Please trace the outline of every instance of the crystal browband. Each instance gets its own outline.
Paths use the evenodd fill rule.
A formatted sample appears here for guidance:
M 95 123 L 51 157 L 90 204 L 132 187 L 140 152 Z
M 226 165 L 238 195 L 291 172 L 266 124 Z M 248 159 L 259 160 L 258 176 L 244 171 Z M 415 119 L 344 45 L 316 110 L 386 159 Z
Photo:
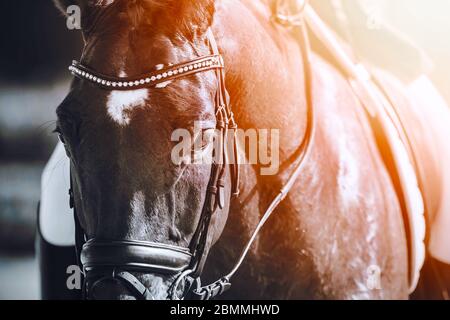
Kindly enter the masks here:
M 133 78 L 120 78 L 112 77 L 96 73 L 74 60 L 69 68 L 69 71 L 75 76 L 93 83 L 105 88 L 119 90 L 124 90 L 137 89 L 152 86 L 192 74 L 210 70 L 224 68 L 224 63 L 222 57 L 219 55 L 210 55 L 185 63 L 174 65 L 170 65 L 162 70 L 157 70 L 141 76 Z

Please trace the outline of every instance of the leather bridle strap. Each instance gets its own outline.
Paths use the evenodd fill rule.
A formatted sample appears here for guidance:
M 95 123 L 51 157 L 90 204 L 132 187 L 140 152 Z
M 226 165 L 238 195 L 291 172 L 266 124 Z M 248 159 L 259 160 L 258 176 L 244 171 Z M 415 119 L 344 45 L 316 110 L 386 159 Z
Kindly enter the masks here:
M 129 272 L 125 271 L 117 271 L 116 268 L 113 268 L 110 275 L 104 275 L 108 273 L 102 270 L 98 275 L 95 271 L 88 273 L 84 287 L 85 287 L 83 291 L 85 299 L 90 299 L 92 295 L 91 291 L 93 291 L 97 286 L 106 281 L 115 281 L 119 283 L 124 285 L 130 292 L 133 296 L 139 300 L 154 300 L 154 298 L 148 289 L 144 284 L 133 275 Z
M 212 243 L 212 236 L 210 236 L 211 222 L 212 217 L 218 208 L 223 209 L 225 205 L 225 171 L 228 164 L 229 164 L 228 153 L 225 146 L 228 140 L 229 129 L 234 129 L 234 145 L 235 149 L 233 162 L 231 165 L 232 192 L 236 197 L 239 193 L 239 175 L 237 153 L 237 142 L 235 128 L 237 128 L 231 108 L 229 106 L 229 98 L 226 89 L 224 72 L 223 68 L 215 70 L 217 81 L 217 91 L 215 96 L 216 112 L 216 126 L 219 132 L 222 146 L 218 148 L 221 154 L 217 155 L 215 161 L 212 166 L 210 179 L 206 197 L 197 229 L 191 241 L 190 247 L 193 254 L 192 263 L 190 267 L 191 272 L 190 277 L 195 278 L 200 277 L 210 248 Z M 210 28 L 206 34 L 213 54 L 220 57 L 222 65 L 224 64 L 214 37 Z
M 314 134 L 314 123 L 315 125 L 313 102 L 313 83 L 310 56 L 310 44 L 306 28 L 303 22 L 291 26 L 295 35 L 299 37 L 299 46 L 302 53 L 303 63 L 305 70 L 305 94 L 307 105 L 307 125 L 305 138 L 299 148 L 300 152 L 300 156 L 296 160 L 294 164 L 294 169 L 285 185 L 270 205 L 259 222 L 250 239 L 232 270 L 225 276 L 213 283 L 209 285 L 197 288 L 191 292 L 191 298 L 201 300 L 208 300 L 218 296 L 231 287 L 231 279 L 241 266 L 260 231 L 279 205 L 286 197 L 295 184 L 301 173 L 304 165 L 304 160 L 310 151 L 312 138 Z
M 70 165 L 70 179 L 69 200 L 69 205 L 70 209 L 73 209 L 73 214 L 75 229 L 75 252 L 78 266 L 82 266 L 81 259 L 81 254 L 82 248 L 85 242 L 85 233 L 84 233 L 77 214 L 77 210 L 75 206 L 74 190 L 73 185 L 73 181 L 72 162 Z M 66 155 L 70 158 L 69 154 Z

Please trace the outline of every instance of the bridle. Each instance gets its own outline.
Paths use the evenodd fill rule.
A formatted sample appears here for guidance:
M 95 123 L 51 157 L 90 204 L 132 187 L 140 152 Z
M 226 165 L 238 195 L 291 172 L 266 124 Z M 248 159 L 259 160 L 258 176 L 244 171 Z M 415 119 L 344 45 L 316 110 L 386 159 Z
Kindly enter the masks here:
M 228 97 L 225 86 L 224 63 L 210 30 L 208 36 L 212 54 L 198 58 L 188 62 L 167 66 L 163 68 L 138 77 L 124 78 L 116 78 L 96 73 L 87 67 L 75 61 L 68 69 L 77 77 L 95 84 L 105 89 L 114 90 L 129 90 L 155 86 L 159 84 L 202 72 L 215 71 L 217 80 L 217 89 L 215 97 L 216 128 L 220 137 L 219 141 L 222 145 L 221 154 L 214 156 L 208 188 L 199 223 L 189 248 L 161 244 L 157 243 L 126 240 L 102 241 L 91 239 L 85 242 L 85 236 L 78 220 L 76 224 L 77 251 L 81 254 L 79 260 L 86 274 L 85 295 L 88 299 L 90 295 L 90 288 L 103 281 L 110 279 L 119 280 L 140 297 L 146 299 L 150 298 L 148 291 L 142 283 L 128 271 L 144 272 L 171 275 L 179 275 L 171 291 L 173 296 L 186 276 L 196 280 L 201 274 L 211 242 L 209 234 L 211 225 L 210 221 L 216 211 L 225 207 L 225 190 L 226 169 L 231 168 L 232 194 L 237 197 L 239 193 L 239 165 L 236 140 L 236 132 L 237 128 L 232 111 L 229 106 Z M 233 134 L 234 142 L 233 161 L 228 160 L 230 156 L 225 148 L 224 142 L 228 141 L 228 134 Z M 70 205 L 74 207 L 73 198 Z M 71 198 L 73 193 L 71 188 Z
M 299 148 L 298 156 L 294 163 L 294 170 L 283 188 L 268 208 L 231 272 L 209 286 L 201 286 L 200 278 L 209 250 L 212 245 L 211 228 L 211 219 L 218 210 L 225 207 L 225 188 L 226 170 L 230 171 L 232 196 L 239 196 L 239 163 L 236 136 L 237 126 L 229 104 L 229 98 L 225 86 L 224 63 L 212 32 L 208 30 L 208 37 L 212 54 L 187 62 L 175 65 L 171 65 L 138 77 L 118 78 L 102 75 L 75 61 L 69 68 L 73 75 L 82 80 L 87 81 L 107 90 L 131 90 L 152 87 L 162 83 L 202 72 L 214 71 L 217 78 L 217 89 L 215 97 L 215 107 L 217 122 L 216 128 L 222 140 L 222 154 L 215 158 L 222 160 L 213 162 L 206 196 L 198 226 L 188 248 L 151 242 L 128 240 L 101 241 L 94 238 L 87 241 L 76 212 L 71 176 L 70 204 L 74 211 L 76 230 L 76 248 L 80 266 L 82 267 L 85 275 L 83 290 L 84 298 L 90 299 L 94 288 L 103 281 L 117 281 L 124 285 L 139 299 L 148 300 L 153 298 L 149 291 L 131 272 L 163 274 L 174 277 L 174 281 L 168 293 L 169 298 L 174 299 L 185 298 L 203 300 L 208 300 L 220 295 L 231 287 L 231 279 L 242 264 L 259 232 L 274 211 L 287 195 L 299 176 L 306 156 L 309 152 L 314 125 L 311 91 L 312 82 L 309 66 L 309 44 L 305 28 L 301 26 L 299 30 L 305 68 L 306 97 L 308 107 L 307 132 L 304 140 Z M 234 148 L 231 156 L 225 144 L 230 134 L 234 136 Z M 184 291 L 183 295 L 177 296 L 178 289 Z M 230 157 L 235 157 L 231 162 Z
M 169 66 L 138 77 L 118 78 L 102 75 L 75 61 L 69 68 L 73 75 L 82 80 L 87 81 L 107 90 L 129 90 L 150 87 L 179 78 L 202 72 L 214 71 L 218 80 L 215 101 L 217 123 L 216 127 L 222 138 L 222 148 L 221 161 L 213 162 L 206 196 L 199 223 L 189 248 L 150 242 L 127 240 L 102 241 L 94 238 L 86 241 L 86 237 L 78 219 L 76 211 L 71 176 L 70 205 L 74 210 L 76 230 L 76 247 L 79 263 L 83 269 L 85 276 L 83 291 L 84 298 L 91 299 L 91 291 L 101 282 L 110 280 L 122 283 L 139 299 L 148 300 L 153 298 L 149 291 L 131 272 L 153 273 L 168 275 L 176 277 L 168 293 L 171 299 L 188 298 L 202 300 L 208 300 L 220 295 L 231 287 L 231 279 L 242 264 L 259 232 L 271 215 L 288 194 L 299 176 L 306 156 L 310 148 L 314 122 L 311 92 L 312 81 L 309 66 L 309 44 L 305 28 L 300 26 L 300 37 L 305 69 L 305 90 L 308 109 L 306 136 L 299 148 L 299 155 L 294 164 L 295 168 L 285 185 L 270 205 L 257 227 L 235 266 L 230 273 L 208 286 L 201 286 L 200 278 L 211 244 L 211 220 L 217 210 L 225 208 L 225 185 L 226 171 L 229 166 L 232 188 L 232 196 L 239 196 L 239 163 L 236 139 L 237 126 L 229 104 L 229 97 L 226 91 L 223 59 L 220 54 L 212 32 L 208 30 L 208 37 L 212 54 L 187 62 Z M 234 135 L 234 148 L 233 153 L 234 161 L 230 162 L 224 143 L 230 133 Z M 177 291 L 183 283 L 184 296 L 177 296 Z

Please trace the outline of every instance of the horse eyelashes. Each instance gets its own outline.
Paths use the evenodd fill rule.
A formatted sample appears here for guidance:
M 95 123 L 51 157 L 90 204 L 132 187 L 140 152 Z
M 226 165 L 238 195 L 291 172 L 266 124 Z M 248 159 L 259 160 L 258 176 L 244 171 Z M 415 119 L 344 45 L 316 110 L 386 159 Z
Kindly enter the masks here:
M 56 127 L 53 131 L 53 133 L 57 135 L 59 140 L 60 140 L 61 143 L 65 145 L 66 143 L 61 131 L 59 127 Z

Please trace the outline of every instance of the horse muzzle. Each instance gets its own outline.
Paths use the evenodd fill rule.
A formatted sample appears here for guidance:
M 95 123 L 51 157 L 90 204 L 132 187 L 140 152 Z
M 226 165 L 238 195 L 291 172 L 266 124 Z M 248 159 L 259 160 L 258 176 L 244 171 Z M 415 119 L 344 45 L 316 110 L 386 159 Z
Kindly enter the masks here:
M 137 299 L 144 300 L 152 300 L 153 298 L 146 286 L 131 273 L 154 274 L 172 276 L 176 277 L 174 284 L 175 288 L 169 292 L 168 296 L 172 299 L 175 292 L 181 285 L 192 284 L 192 279 L 188 279 L 189 270 L 192 260 L 192 255 L 187 248 L 150 242 L 122 240 L 120 241 L 99 241 L 95 239 L 91 239 L 83 245 L 80 258 L 85 274 L 85 280 L 83 293 L 86 299 L 92 298 L 91 294 L 94 288 L 106 281 L 116 281 L 128 289 Z

